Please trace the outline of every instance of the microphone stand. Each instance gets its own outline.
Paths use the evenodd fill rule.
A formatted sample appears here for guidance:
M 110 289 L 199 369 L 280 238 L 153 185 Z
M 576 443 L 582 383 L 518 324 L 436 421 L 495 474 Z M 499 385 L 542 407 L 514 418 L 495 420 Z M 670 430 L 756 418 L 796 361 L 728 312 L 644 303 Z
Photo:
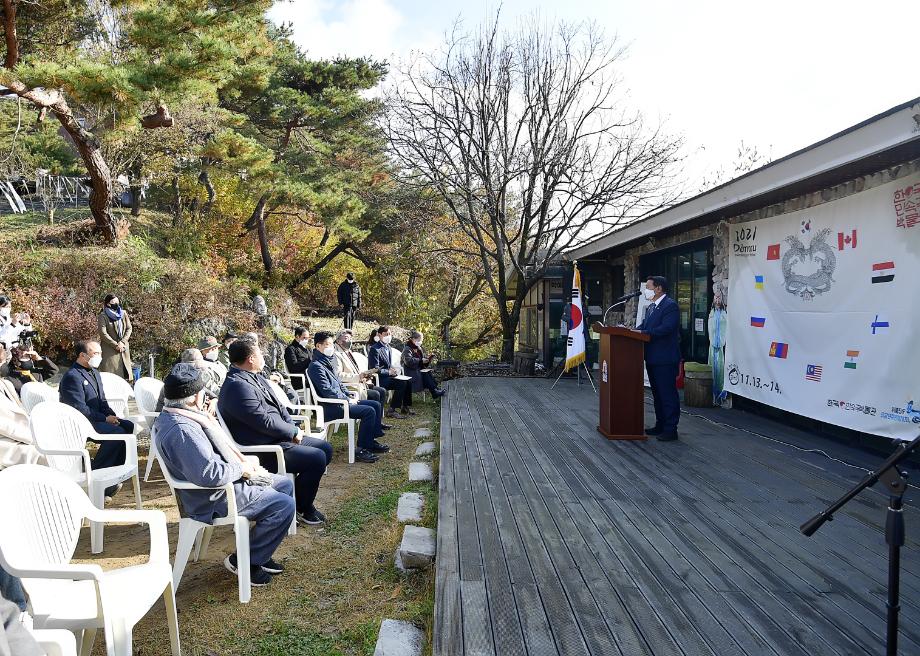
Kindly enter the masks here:
M 898 464 L 905 460 L 920 444 L 920 435 L 912 441 L 900 443 L 893 454 L 876 469 L 826 509 L 820 512 L 801 525 L 800 530 L 806 536 L 811 537 L 825 522 L 833 520 L 834 513 L 865 489 L 873 486 L 880 480 L 888 490 L 889 502 L 886 519 L 885 539 L 889 547 L 888 590 L 887 607 L 887 656 L 897 656 L 898 628 L 900 605 L 900 550 L 905 541 L 905 526 L 903 514 L 903 496 L 907 489 L 908 474 L 898 468 Z
M 619 301 L 608 307 L 603 316 L 602 323 L 605 327 L 607 324 L 606 319 L 609 312 L 615 307 L 619 305 L 623 305 L 631 299 L 628 298 L 623 300 Z

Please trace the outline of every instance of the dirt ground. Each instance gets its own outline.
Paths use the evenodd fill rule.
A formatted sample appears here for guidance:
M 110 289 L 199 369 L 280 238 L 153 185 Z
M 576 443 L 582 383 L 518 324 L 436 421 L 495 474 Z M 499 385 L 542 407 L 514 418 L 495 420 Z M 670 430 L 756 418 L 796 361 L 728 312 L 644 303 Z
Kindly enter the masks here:
M 417 416 L 395 421 L 386 438 L 392 450 L 376 464 L 348 464 L 344 429 L 332 438 L 336 457 L 322 481 L 315 505 L 328 516 L 325 528 L 299 527 L 296 535 L 287 537 L 276 554 L 287 570 L 265 588 L 253 588 L 251 603 L 239 604 L 236 578 L 223 567 L 223 558 L 235 549 L 232 527 L 216 528 L 206 557 L 188 564 L 176 595 L 183 654 L 206 656 L 268 656 L 272 655 L 325 656 L 372 654 L 381 618 L 409 619 L 430 632 L 433 597 L 433 575 L 429 572 L 404 575 L 396 571 L 392 561 L 402 530 L 395 517 L 396 502 L 403 491 L 421 491 L 427 498 L 424 526 L 434 527 L 436 515 L 436 486 L 407 483 L 408 463 L 414 459 L 414 450 L 423 439 L 414 437 L 415 429 L 425 427 L 438 436 L 439 405 L 431 401 L 416 404 Z M 108 525 L 105 531 L 105 550 L 97 559 L 89 551 L 88 530 L 84 529 L 74 558 L 99 563 L 105 569 L 144 562 L 149 548 L 149 533 L 144 525 Z M 170 652 L 163 606 L 160 601 L 134 629 L 134 654 L 148 656 L 164 656 Z M 144 508 L 162 510 L 167 516 L 171 557 L 178 539 L 178 510 L 157 463 L 148 483 L 141 482 Z M 110 507 L 132 508 L 131 488 L 126 485 Z M 105 654 L 102 633 L 97 636 L 94 654 Z M 141 474 L 146 468 L 146 450 L 141 446 Z

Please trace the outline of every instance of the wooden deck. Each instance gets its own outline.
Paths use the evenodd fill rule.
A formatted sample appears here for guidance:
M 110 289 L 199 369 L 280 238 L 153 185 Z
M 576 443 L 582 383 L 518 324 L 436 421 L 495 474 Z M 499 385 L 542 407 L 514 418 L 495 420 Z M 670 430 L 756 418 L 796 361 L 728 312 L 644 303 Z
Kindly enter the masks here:
M 800 535 L 798 525 L 864 475 L 863 471 L 746 432 L 817 448 L 866 467 L 881 459 L 738 411 L 708 411 L 681 418 L 681 442 L 609 442 L 596 433 L 596 398 L 589 387 L 563 380 L 552 393 L 550 380 L 480 378 L 453 381 L 442 405 L 440 483 L 434 655 L 517 655 L 678 656 L 884 654 L 887 549 L 883 539 L 885 496 L 867 491 L 811 539 Z M 920 515 L 912 505 L 907 510 L 908 544 L 903 553 L 901 654 L 920 654 L 920 561 L 913 536 L 920 535 Z M 737 426 L 716 425 L 705 416 Z

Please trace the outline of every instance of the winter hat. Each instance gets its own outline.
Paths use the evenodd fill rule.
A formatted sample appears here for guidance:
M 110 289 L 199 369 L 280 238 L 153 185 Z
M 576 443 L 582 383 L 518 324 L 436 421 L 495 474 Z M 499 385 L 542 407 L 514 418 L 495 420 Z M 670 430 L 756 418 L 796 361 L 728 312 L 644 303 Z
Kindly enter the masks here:
M 205 382 L 200 370 L 191 363 L 182 362 L 175 365 L 168 376 L 164 379 L 164 395 L 165 399 L 172 400 L 182 399 L 196 395 L 205 386 Z

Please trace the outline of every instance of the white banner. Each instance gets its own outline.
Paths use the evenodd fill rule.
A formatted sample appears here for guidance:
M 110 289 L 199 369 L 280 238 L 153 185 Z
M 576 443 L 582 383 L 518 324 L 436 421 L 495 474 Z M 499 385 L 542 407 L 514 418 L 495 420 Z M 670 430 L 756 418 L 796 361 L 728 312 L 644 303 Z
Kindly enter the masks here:
M 731 226 L 729 338 L 727 342 L 725 388 L 732 393 L 825 422 L 896 439 L 913 439 L 920 431 L 920 305 L 913 296 L 914 284 L 920 276 L 920 177 L 916 175 L 829 203 L 768 219 Z

